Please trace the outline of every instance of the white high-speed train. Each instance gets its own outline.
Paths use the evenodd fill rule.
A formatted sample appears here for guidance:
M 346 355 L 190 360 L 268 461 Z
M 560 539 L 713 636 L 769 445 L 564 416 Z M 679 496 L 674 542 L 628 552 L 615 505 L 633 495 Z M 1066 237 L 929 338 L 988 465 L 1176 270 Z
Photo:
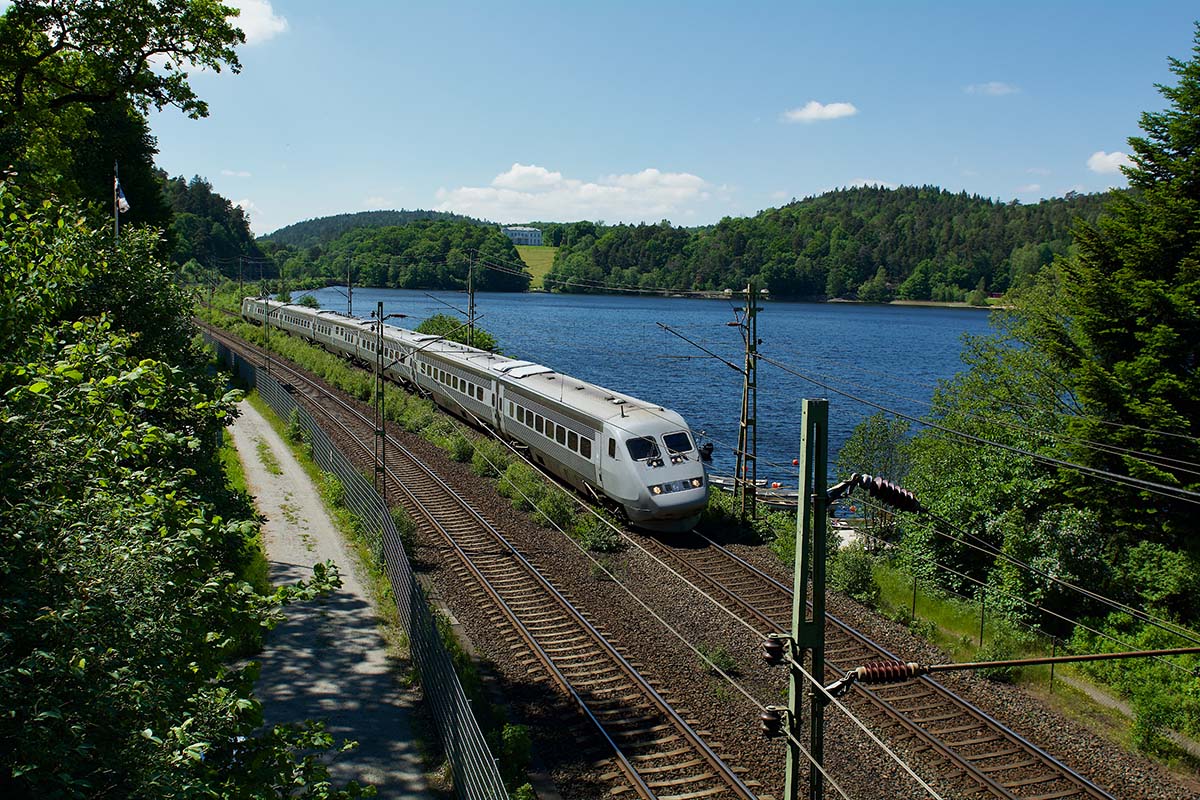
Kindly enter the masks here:
M 678 531 L 692 529 L 706 505 L 708 486 L 700 455 L 685 420 L 674 411 L 556 372 L 550 367 L 497 355 L 438 337 L 384 324 L 383 341 L 385 376 L 425 392 L 440 406 L 463 418 L 475 417 L 510 439 L 526 446 L 533 461 L 588 496 L 611 499 L 637 527 L 660 531 Z M 247 296 L 242 303 L 242 318 L 258 324 L 268 324 L 374 368 L 378 361 L 378 335 L 373 323 L 336 312 Z

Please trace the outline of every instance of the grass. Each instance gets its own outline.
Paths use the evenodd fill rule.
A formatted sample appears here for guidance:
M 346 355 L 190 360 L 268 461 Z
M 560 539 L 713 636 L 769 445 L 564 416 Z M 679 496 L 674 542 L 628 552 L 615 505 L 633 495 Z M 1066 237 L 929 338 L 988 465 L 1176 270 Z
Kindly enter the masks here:
M 530 288 L 543 288 L 543 278 L 551 269 L 558 248 L 553 246 L 533 246 L 517 245 L 516 248 L 521 258 L 529 268 L 533 278 L 530 284 Z
M 241 576 L 242 580 L 250 584 L 261 594 L 269 594 L 271 590 L 269 575 L 269 566 L 265 553 L 260 529 L 256 526 L 253 535 L 247 537 L 248 557 Z M 225 430 L 223 434 L 223 443 L 218 454 L 229 486 L 237 492 L 249 495 L 248 485 L 243 467 L 229 431 Z

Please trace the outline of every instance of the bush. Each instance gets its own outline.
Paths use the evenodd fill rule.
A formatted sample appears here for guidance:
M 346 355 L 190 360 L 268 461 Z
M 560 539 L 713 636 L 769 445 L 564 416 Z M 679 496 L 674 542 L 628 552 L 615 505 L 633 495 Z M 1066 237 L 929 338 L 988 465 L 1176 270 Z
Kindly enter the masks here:
M 295 444 L 304 444 L 305 440 L 305 430 L 301 423 L 299 416 L 298 409 L 294 409 L 289 417 L 285 433 L 288 439 Z
M 533 510 L 540 501 L 545 493 L 547 488 L 540 474 L 522 462 L 513 462 L 505 470 L 498 483 L 497 488 L 500 494 L 511 500 L 515 508 L 524 511 Z
M 603 520 L 590 513 L 577 514 L 572 530 L 573 537 L 588 550 L 603 553 L 616 552 L 624 548 L 624 540 L 614 528 Z
M 548 527 L 560 529 L 566 531 L 570 529 L 575 513 L 576 505 L 574 500 L 564 492 L 553 487 L 549 487 L 543 498 L 537 504 L 537 509 L 541 522 Z
M 413 550 L 417 525 L 410 515 L 401 507 L 390 508 L 390 515 L 405 552 L 411 556 Z
M 874 579 L 873 570 L 874 559 L 861 544 L 857 543 L 842 550 L 830 564 L 829 577 L 829 587 L 870 608 L 878 607 L 880 596 L 880 588 Z
M 517 724 L 505 723 L 501 732 L 500 762 L 506 782 L 511 784 L 525 777 L 531 758 L 531 740 L 527 726 Z
M 713 647 L 700 642 L 696 647 L 702 657 L 702 668 L 715 674 L 722 672 L 733 677 L 739 673 L 739 668 L 737 663 L 725 647 L 721 646 Z
M 1009 660 L 1017 657 L 1018 643 L 1013 639 L 1007 636 L 1002 635 L 986 643 L 977 651 L 976 660 L 981 661 L 996 661 Z M 979 669 L 979 674 L 988 680 L 1000 683 L 1014 683 L 1019 676 L 1019 668 L 1013 667 L 991 667 Z
M 447 448 L 450 458 L 454 461 L 460 463 L 471 461 L 474 453 L 474 446 L 470 440 L 460 432 L 459 434 L 449 439 Z
M 475 443 L 474 451 L 471 458 L 472 469 L 475 474 L 487 478 L 497 478 L 511 464 L 513 459 L 508 450 L 503 444 L 492 439 L 486 439 Z

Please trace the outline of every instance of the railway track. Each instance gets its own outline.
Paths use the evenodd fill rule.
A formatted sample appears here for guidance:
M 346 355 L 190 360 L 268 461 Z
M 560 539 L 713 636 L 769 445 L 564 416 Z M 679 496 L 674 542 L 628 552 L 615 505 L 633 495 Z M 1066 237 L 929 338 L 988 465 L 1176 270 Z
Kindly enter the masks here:
M 893 738 L 906 740 L 925 754 L 943 781 L 975 796 L 1020 800 L 1115 800 L 1111 795 L 960 697 L 926 676 L 902 683 L 879 686 L 854 685 L 852 697 L 861 698 L 855 705 L 869 710 L 878 730 L 887 730 Z M 790 631 L 793 590 L 709 539 L 694 533 L 657 537 L 636 536 L 639 544 L 672 566 L 680 575 L 765 635 Z M 846 671 L 869 661 L 902 660 L 827 613 L 825 654 L 827 678 L 840 678 Z
M 757 797 L 752 789 L 600 632 L 513 547 L 498 529 L 398 441 L 389 438 L 388 495 L 399 498 L 405 509 L 453 552 L 457 571 L 476 586 L 513 632 L 512 642 L 530 652 L 528 666 L 538 668 L 573 699 L 612 748 L 611 771 L 603 777 L 612 783 L 613 795 L 678 800 Z M 374 422 L 310 377 L 273 357 L 275 375 L 291 381 L 291 389 L 329 423 L 334 440 L 373 455 Z M 209 334 L 235 350 L 261 360 L 261 351 L 210 326 L 202 325 Z

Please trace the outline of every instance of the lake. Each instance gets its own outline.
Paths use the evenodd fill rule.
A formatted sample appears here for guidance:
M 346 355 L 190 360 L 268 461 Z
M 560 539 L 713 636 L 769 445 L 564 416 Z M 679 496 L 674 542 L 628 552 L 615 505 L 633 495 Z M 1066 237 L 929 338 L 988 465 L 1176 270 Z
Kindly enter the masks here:
M 476 297 L 478 326 L 495 335 L 504 354 L 544 364 L 564 373 L 674 409 L 683 415 L 700 441 L 714 442 L 714 474 L 733 474 L 743 377 L 728 365 L 662 329 L 657 323 L 667 325 L 740 368 L 743 362 L 743 343 L 737 328 L 729 327 L 737 300 L 595 295 L 480 293 Z M 978 309 L 764 301 L 758 316 L 759 353 L 839 390 L 908 414 L 923 415 L 938 381 L 947 379 L 963 368 L 960 358 L 964 334 L 983 335 L 991 331 L 988 312 Z M 761 361 L 758 371 L 758 477 L 795 487 L 797 473 L 790 461 L 798 456 L 802 398 L 830 398 L 830 462 L 857 424 L 875 410 Z M 406 313 L 409 318 L 390 323 L 412 328 L 434 313 L 455 313 L 437 300 L 466 310 L 465 293 L 355 288 L 355 316 L 367 317 L 382 299 L 385 313 Z M 343 290 L 331 287 L 311 292 L 325 308 L 346 311 Z

